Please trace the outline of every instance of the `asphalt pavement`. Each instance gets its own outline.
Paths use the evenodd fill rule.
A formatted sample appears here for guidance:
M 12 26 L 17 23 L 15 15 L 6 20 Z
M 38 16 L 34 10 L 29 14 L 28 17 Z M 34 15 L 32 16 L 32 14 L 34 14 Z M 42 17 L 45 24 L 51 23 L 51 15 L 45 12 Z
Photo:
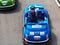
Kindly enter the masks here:
M 18 7 L 14 10 L 7 11 L 3 11 L 1 12 L 0 10 L 0 45 L 23 45 L 22 38 L 22 34 L 23 20 L 23 16 L 24 14 L 23 13 L 25 8 L 27 4 L 32 4 L 30 3 L 38 4 L 36 3 L 41 4 L 43 4 L 47 10 L 49 14 L 50 20 L 51 29 L 52 33 L 52 40 L 50 44 L 51 45 L 60 45 L 60 9 L 57 5 L 55 1 L 56 0 L 18 0 L 18 5 L 17 3 Z M 39 45 L 39 44 L 38 43 L 38 45 Z

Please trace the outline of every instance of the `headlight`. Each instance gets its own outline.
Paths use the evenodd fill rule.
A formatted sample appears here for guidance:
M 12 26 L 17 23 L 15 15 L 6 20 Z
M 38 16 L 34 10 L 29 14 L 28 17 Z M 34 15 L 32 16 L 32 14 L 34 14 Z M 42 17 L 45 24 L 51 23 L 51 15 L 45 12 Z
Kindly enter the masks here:
M 7 5 L 7 1 L 2 1 L 2 5 Z
M 40 35 L 44 35 L 46 33 L 44 32 L 40 32 Z
M 30 35 L 34 35 L 34 32 L 30 32 Z

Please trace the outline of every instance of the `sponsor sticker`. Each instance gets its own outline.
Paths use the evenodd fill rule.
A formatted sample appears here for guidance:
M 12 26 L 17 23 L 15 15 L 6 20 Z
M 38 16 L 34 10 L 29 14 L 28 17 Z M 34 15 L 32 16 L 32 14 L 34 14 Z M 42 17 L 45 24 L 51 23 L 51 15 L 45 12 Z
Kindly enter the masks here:
M 32 25 L 32 28 L 42 28 L 42 25 Z

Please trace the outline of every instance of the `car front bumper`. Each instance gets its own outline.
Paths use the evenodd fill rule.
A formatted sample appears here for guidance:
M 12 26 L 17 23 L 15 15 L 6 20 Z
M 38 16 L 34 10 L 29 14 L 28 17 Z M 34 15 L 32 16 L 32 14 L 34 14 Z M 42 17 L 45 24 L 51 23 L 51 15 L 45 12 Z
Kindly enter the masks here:
M 49 37 L 47 40 L 41 41 L 30 41 L 26 39 L 25 40 L 24 38 L 25 42 L 30 43 L 44 43 L 49 41 Z
M 6 6 L 0 6 L 0 10 L 5 10 L 12 9 L 16 7 L 16 4 L 12 4 L 14 5 Z

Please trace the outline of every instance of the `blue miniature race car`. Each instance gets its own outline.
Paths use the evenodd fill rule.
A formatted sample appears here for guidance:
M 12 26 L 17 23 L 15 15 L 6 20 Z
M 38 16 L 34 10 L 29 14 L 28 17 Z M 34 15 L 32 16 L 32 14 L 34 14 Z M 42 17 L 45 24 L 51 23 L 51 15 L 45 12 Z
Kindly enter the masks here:
M 50 38 L 50 33 L 51 35 L 50 31 L 51 32 L 50 30 L 48 18 L 48 13 L 46 9 L 45 9 L 43 5 L 37 4 L 30 4 L 28 5 L 27 5 L 25 10 L 24 11 L 24 21 L 23 34 L 23 38 L 24 44 L 31 43 L 41 43 L 48 42 Z

